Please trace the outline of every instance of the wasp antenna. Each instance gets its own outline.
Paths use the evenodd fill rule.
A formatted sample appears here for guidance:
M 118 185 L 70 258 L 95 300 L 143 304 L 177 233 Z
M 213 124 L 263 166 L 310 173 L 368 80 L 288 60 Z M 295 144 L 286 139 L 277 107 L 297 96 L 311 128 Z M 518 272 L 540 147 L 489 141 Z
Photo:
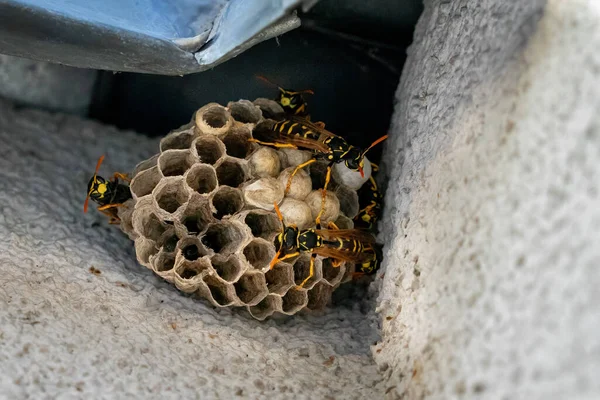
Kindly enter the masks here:
M 366 149 L 362 152 L 362 156 L 364 157 L 367 152 L 372 148 L 375 146 L 388 138 L 388 135 L 384 135 L 375 141 Z
M 261 75 L 256 75 L 256 78 L 261 80 L 273 86 L 278 88 L 281 92 L 287 93 L 291 95 L 300 94 L 305 94 L 303 93 L 314 95 L 314 91 L 312 89 L 308 89 L 299 91 L 292 91 L 285 89 L 279 85 L 271 81 L 265 77 Z
M 305 94 L 303 93 L 314 95 L 314 91 L 311 89 L 304 89 L 306 90 L 302 90 L 295 93 L 301 94 Z
M 89 200 L 90 196 L 89 197 L 89 193 L 86 197 L 84 204 L 84 213 L 87 213 Z
M 256 75 L 256 78 L 273 86 L 277 87 L 281 90 L 283 90 L 280 86 L 261 75 Z
M 98 159 L 93 178 L 95 179 L 95 178 L 104 159 L 104 155 L 102 155 Z M 87 213 L 90 195 L 91 194 L 91 190 L 87 195 L 84 204 L 84 213 Z
M 94 175 L 96 175 L 97 174 L 102 163 L 104 159 L 104 155 L 100 156 L 99 158 L 96 166 Z

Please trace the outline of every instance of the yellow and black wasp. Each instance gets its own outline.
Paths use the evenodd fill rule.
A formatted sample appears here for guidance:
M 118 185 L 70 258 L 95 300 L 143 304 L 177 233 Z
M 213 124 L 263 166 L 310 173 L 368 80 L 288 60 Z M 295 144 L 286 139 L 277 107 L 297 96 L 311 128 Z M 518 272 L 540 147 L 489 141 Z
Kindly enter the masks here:
M 297 91 L 283 88 L 267 79 L 266 77 L 257 74 L 257 78 L 265 82 L 278 88 L 279 92 L 276 102 L 282 107 L 286 114 L 302 117 L 309 119 L 307 108 L 307 103 L 302 94 L 315 94 L 311 89 Z
M 376 229 L 376 224 L 380 217 L 382 208 L 381 201 L 382 199 L 376 182 L 372 174 L 369 179 L 358 191 L 359 203 L 360 209 L 358 213 L 354 218 L 354 226 L 360 228 L 371 230 Z M 372 172 L 378 171 L 378 167 L 374 164 L 372 164 Z
M 103 155 L 98 160 L 94 174 L 88 183 L 87 190 L 87 195 L 84 204 L 84 213 L 86 213 L 88 208 L 89 199 L 91 199 L 99 205 L 98 210 L 109 218 L 109 224 L 116 224 L 121 223 L 117 213 L 117 207 L 123 206 L 123 203 L 132 198 L 131 192 L 129 186 L 119 182 L 119 179 L 128 182 L 130 181 L 126 174 L 114 173 L 112 180 L 106 180 L 97 174 L 104 159 Z
M 322 194 L 323 198 L 321 210 L 317 219 L 318 224 L 325 205 L 326 191 L 331 178 L 331 168 L 336 163 L 344 162 L 349 169 L 359 171 L 363 177 L 364 159 L 366 153 L 374 146 L 386 139 L 387 135 L 382 136 L 370 145 L 367 149 L 363 150 L 358 147 L 351 145 L 342 137 L 334 134 L 323 128 L 322 124 L 314 123 L 298 117 L 291 116 L 286 119 L 275 123 L 271 129 L 254 129 L 254 137 L 248 140 L 256 143 L 277 148 L 289 148 L 313 151 L 313 158 L 297 166 L 290 176 L 286 185 L 285 194 L 289 191 L 293 177 L 301 169 L 320 160 L 328 161 L 327 171 Z
M 368 256 L 367 260 L 356 264 L 357 269 L 353 276 L 370 275 L 375 273 L 379 268 L 383 256 L 382 253 L 381 246 L 375 243 L 373 243 L 365 252 Z
M 354 263 L 364 267 L 364 273 L 368 273 L 372 269 L 376 269 L 381 258 L 376 247 L 374 237 L 366 231 L 354 229 L 338 229 L 334 223 L 329 224 L 329 229 L 322 229 L 318 223 L 316 229 L 299 230 L 295 225 L 285 226 L 281 212 L 275 202 L 275 210 L 282 224 L 282 229 L 274 241 L 277 252 L 270 264 L 271 270 L 277 262 L 296 257 L 303 252 L 311 254 L 309 274 L 296 288 L 300 290 L 314 275 L 314 261 L 318 255 L 332 259 L 332 265 L 337 268 L 343 262 Z

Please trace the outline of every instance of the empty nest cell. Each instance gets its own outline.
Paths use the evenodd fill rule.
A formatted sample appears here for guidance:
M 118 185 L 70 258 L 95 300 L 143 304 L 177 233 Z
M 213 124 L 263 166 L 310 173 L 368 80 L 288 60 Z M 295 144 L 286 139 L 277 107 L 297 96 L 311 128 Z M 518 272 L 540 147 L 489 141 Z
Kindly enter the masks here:
M 227 257 L 217 254 L 211 259 L 212 265 L 217 274 L 224 280 L 228 282 L 235 282 L 244 271 L 244 267 L 242 263 L 238 257 L 234 255 Z
M 175 252 L 178 243 L 180 239 L 177 235 L 174 229 L 168 229 L 162 236 L 158 243 L 158 247 L 164 252 L 171 253 Z
M 258 238 L 253 240 L 244 248 L 243 253 L 247 260 L 254 268 L 258 270 L 262 270 L 267 267 L 272 259 L 274 258 L 275 254 L 274 246 L 265 240 L 260 238 Z
M 207 250 L 196 236 L 193 236 L 184 238 L 179 241 L 177 246 L 181 253 L 184 258 L 189 261 L 194 261 L 208 254 Z
M 182 175 L 193 165 L 195 161 L 193 156 L 189 150 L 167 150 L 160 155 L 158 161 L 158 165 L 161 171 L 164 176 L 178 176 Z
M 245 235 L 241 228 L 230 222 L 222 222 L 218 223 L 213 223 L 209 225 L 207 230 L 201 240 L 204 245 L 212 250 L 216 253 L 227 255 L 234 253 L 241 247 Z
M 284 295 L 294 284 L 294 274 L 293 269 L 291 265 L 286 263 L 279 263 L 274 266 L 274 268 L 265 273 L 265 277 L 267 284 L 269 292 L 279 295 Z
M 247 213 L 244 219 L 244 223 L 250 228 L 254 237 L 259 237 L 270 241 L 274 239 L 277 234 L 281 232 L 282 228 L 281 222 L 275 213 L 258 210 L 252 210 Z
M 243 166 L 237 161 L 233 159 L 228 158 L 219 165 L 216 170 L 218 181 L 220 185 L 226 185 L 232 187 L 237 187 L 241 184 L 246 180 L 246 173 Z
M 212 220 L 208 199 L 198 194 L 193 194 L 190 199 L 186 208 L 181 217 L 181 221 L 187 230 L 188 234 L 197 235 L 204 231 Z
M 150 194 L 159 182 L 161 178 L 160 172 L 156 166 L 145 170 L 139 173 L 133 178 L 131 183 L 130 188 L 133 194 L 138 198 Z
M 252 152 L 253 148 L 253 144 L 247 140 L 251 138 L 250 130 L 244 126 L 237 126 L 230 130 L 222 139 L 226 149 L 226 153 L 230 156 L 238 158 L 245 158 Z
M 199 158 L 202 163 L 213 165 L 225 154 L 225 147 L 221 141 L 217 138 L 213 136 L 203 135 L 196 139 L 194 143 L 194 147 Z
M 230 114 L 226 108 L 216 103 L 210 103 L 198 110 L 195 117 L 196 126 L 205 134 L 219 135 L 226 132 L 232 124 L 232 119 Z
M 254 305 L 260 302 L 265 297 L 269 294 L 266 285 L 264 274 L 256 272 L 258 273 L 248 273 L 243 275 L 234 285 L 235 290 L 237 295 L 242 302 L 247 305 Z
M 184 131 L 172 132 L 162 139 L 160 143 L 160 151 L 163 152 L 167 150 L 180 149 L 188 149 L 194 139 L 195 135 L 192 130 L 186 130 Z
M 255 105 L 248 100 L 240 100 L 236 102 L 229 102 L 227 106 L 232 117 L 237 121 L 243 123 L 251 123 L 255 124 L 259 122 L 262 117 L 262 113 L 259 107 Z
M 181 279 L 186 280 L 190 280 L 196 277 L 201 276 L 202 272 L 210 269 L 210 261 L 205 258 L 203 259 L 197 259 L 193 261 L 187 261 L 182 262 L 176 267 L 175 272 Z
M 292 287 L 282 298 L 282 310 L 284 314 L 292 315 L 304 308 L 308 301 L 307 291 L 303 290 L 296 290 Z
M 205 164 L 194 164 L 189 170 L 186 175 L 186 182 L 190 188 L 200 194 L 208 194 L 217 188 L 217 176 L 213 167 Z
M 175 254 L 171 253 L 160 252 L 157 257 L 154 258 L 153 263 L 153 267 L 156 272 L 161 273 L 167 272 L 172 270 L 175 264 Z
M 238 189 L 232 188 L 228 186 L 221 186 L 212 198 L 211 201 L 213 206 L 216 211 L 214 218 L 221 219 L 225 216 L 233 215 L 238 212 L 243 208 L 244 204 L 242 192 Z
M 269 295 L 266 297 L 257 304 L 248 308 L 249 311 L 253 317 L 259 320 L 263 320 L 273 314 L 279 308 L 282 301 L 280 297 L 273 295 Z
M 140 209 L 140 213 L 136 213 L 136 218 L 138 223 L 136 223 L 136 229 L 141 236 L 147 239 L 158 241 L 166 230 L 166 224 L 160 221 L 160 220 L 154 212 L 143 212 Z
M 173 213 L 179 209 L 184 204 L 188 201 L 189 195 L 182 180 L 176 180 L 164 181 L 163 179 L 164 184 L 155 192 L 155 198 L 158 205 L 161 209 L 169 213 Z
M 221 281 L 216 277 L 208 275 L 203 279 L 208 287 L 213 301 L 217 306 L 224 307 L 232 304 L 236 301 L 235 297 L 229 289 L 228 284 Z

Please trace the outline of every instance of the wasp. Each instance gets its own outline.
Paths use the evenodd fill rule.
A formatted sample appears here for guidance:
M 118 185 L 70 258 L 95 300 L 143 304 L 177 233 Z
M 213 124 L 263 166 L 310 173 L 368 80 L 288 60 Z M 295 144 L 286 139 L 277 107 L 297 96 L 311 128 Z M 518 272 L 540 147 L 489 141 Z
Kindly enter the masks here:
M 374 264 L 377 254 L 374 237 L 365 231 L 354 229 L 338 229 L 334 223 L 329 223 L 329 229 L 321 229 L 320 224 L 314 229 L 299 230 L 295 225 L 286 226 L 281 213 L 275 202 L 275 211 L 282 224 L 282 229 L 273 242 L 278 252 L 268 266 L 271 270 L 277 262 L 296 257 L 304 252 L 311 253 L 309 275 L 295 288 L 300 289 L 314 276 L 314 261 L 318 255 L 331 258 L 333 267 L 339 267 L 342 262 L 350 262 L 364 266 L 365 272 L 378 266 Z
M 307 103 L 302 94 L 315 94 L 311 89 L 297 91 L 283 88 L 267 79 L 263 76 L 258 75 L 257 78 L 279 89 L 279 93 L 276 102 L 282 107 L 286 114 L 293 115 L 300 117 L 310 118 L 307 109 Z
M 117 207 L 121 207 L 128 200 L 132 198 L 131 192 L 129 186 L 119 182 L 119 179 L 130 183 L 130 180 L 126 174 L 116 172 L 111 180 L 106 180 L 97 174 L 104 159 L 103 155 L 98 160 L 94 174 L 88 183 L 88 192 L 84 204 L 84 213 L 87 212 L 89 200 L 91 199 L 99 205 L 98 210 L 109 218 L 109 224 L 120 224 L 120 219 L 117 214 Z
M 386 134 L 375 141 L 365 150 L 349 144 L 345 139 L 326 130 L 322 125 L 290 115 L 286 120 L 280 121 L 274 124 L 271 129 L 255 129 L 254 134 L 255 138 L 248 139 L 252 142 L 277 148 L 289 148 L 313 151 L 313 158 L 297 166 L 290 176 L 286 185 L 285 194 L 289 192 L 293 178 L 298 171 L 320 160 L 324 160 L 328 162 L 326 177 L 322 193 L 323 199 L 320 212 L 317 218 L 318 224 L 325 207 L 326 190 L 331 178 L 331 169 L 334 164 L 342 162 L 351 170 L 358 171 L 364 177 L 364 157 L 370 149 L 387 138 Z
M 376 182 L 373 176 L 370 176 L 369 180 L 359 189 L 358 193 L 360 209 L 358 213 L 354 218 L 354 223 L 355 227 L 364 228 L 370 230 L 375 229 L 377 221 L 378 221 L 381 213 L 381 196 Z M 372 163 L 372 171 L 374 172 L 378 171 L 378 166 Z
M 357 271 L 354 274 L 354 276 L 367 275 L 371 275 L 375 273 L 379 268 L 383 256 L 382 253 L 381 246 L 377 244 L 372 244 L 365 252 L 369 257 L 364 261 L 356 264 Z

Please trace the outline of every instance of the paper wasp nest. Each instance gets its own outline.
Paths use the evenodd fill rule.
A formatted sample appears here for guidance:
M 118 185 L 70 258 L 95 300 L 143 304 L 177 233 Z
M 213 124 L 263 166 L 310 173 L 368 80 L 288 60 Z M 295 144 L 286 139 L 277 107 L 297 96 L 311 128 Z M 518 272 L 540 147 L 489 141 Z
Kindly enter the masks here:
M 191 123 L 167 135 L 160 143 L 160 153 L 136 166 L 131 184 L 133 199 L 120 211 L 121 227 L 134 241 L 138 261 L 184 292 L 197 294 L 218 307 L 245 306 L 254 318 L 261 320 L 277 312 L 291 316 L 303 309 L 320 310 L 327 304 L 334 289 L 351 277 L 355 265 L 332 266 L 331 260 L 318 257 L 315 266 L 315 275 L 301 290 L 295 287 L 309 275 L 310 254 L 303 254 L 290 263 L 280 262 L 271 270 L 267 267 L 277 251 L 273 243 L 282 226 L 273 208 L 273 202 L 279 203 L 287 224 L 295 223 L 301 228 L 314 227 L 314 215 L 305 199 L 315 195 L 315 191 L 323 186 L 327 166 L 319 164 L 311 165 L 310 174 L 301 170 L 294 179 L 289 196 L 284 199 L 285 182 L 279 175 L 289 176 L 288 168 L 307 159 L 300 151 L 278 151 L 248 142 L 256 125 L 268 126 L 274 122 L 267 117 L 283 111 L 276 102 L 259 98 L 254 103 L 244 100 L 229 103 L 227 108 L 213 102 L 197 111 Z M 329 188 L 327 215 L 342 228 L 352 228 L 352 218 L 358 213 L 358 197 L 354 191 L 332 181 Z

